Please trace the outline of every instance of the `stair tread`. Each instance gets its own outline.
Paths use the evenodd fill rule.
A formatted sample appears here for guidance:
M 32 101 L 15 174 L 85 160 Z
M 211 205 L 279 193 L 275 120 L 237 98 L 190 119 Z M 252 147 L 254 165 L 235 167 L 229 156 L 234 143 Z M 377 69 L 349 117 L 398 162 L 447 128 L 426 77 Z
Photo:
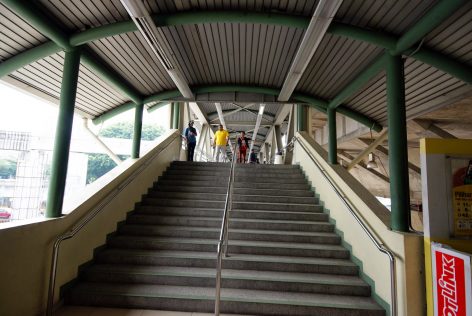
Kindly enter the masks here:
M 244 279 L 265 281 L 282 282 L 311 283 L 336 284 L 363 286 L 368 286 L 362 279 L 357 276 L 340 275 L 330 274 L 305 273 L 293 272 L 271 271 L 242 270 L 233 269 L 222 269 L 222 277 L 230 279 Z M 216 272 L 216 268 L 209 268 L 187 267 L 186 268 L 169 266 L 143 266 L 114 264 L 99 264 L 90 267 L 88 271 L 93 272 L 137 274 L 162 275 L 168 275 L 186 277 L 206 277 L 215 278 Z
M 327 258 L 309 257 L 284 256 L 264 255 L 237 254 L 232 254 L 223 260 L 228 261 L 232 261 L 237 260 L 262 262 L 289 263 L 304 264 L 327 264 L 341 266 L 356 266 L 348 259 Z M 102 254 L 133 255 L 173 258 L 182 258 L 203 259 L 216 260 L 216 252 L 190 251 L 158 250 L 116 249 L 110 248 L 103 251 Z
M 284 235 L 311 236 L 315 237 L 322 236 L 330 237 L 333 236 L 338 236 L 333 232 L 318 232 L 296 231 L 272 230 L 241 229 L 230 229 L 230 232 L 260 234 L 275 234 Z M 172 231 L 176 230 L 195 231 L 201 231 L 220 232 L 220 228 L 207 227 L 189 226 L 182 226 L 160 225 L 144 225 L 147 226 L 155 226 L 156 229 L 170 230 Z M 126 226 L 139 227 L 144 226 L 137 224 L 125 224 Z
M 281 242 L 258 241 L 236 240 L 230 240 L 229 243 L 230 246 L 243 246 L 264 247 L 281 248 L 302 249 L 325 250 L 338 250 L 347 251 L 345 248 L 339 245 L 325 244 L 301 243 Z M 215 239 L 191 238 L 183 238 L 161 237 L 135 236 L 125 236 L 119 235 L 112 238 L 120 241 L 121 240 L 133 240 L 150 241 L 162 243 L 176 243 L 199 244 L 212 244 L 216 245 L 219 241 Z
M 332 225 L 332 224 L 328 222 L 318 221 L 306 221 L 290 220 L 256 219 L 232 218 L 230 222 L 248 222 L 271 223 L 275 223 L 298 224 L 307 224 L 307 225 L 311 224 Z M 174 218 L 176 219 L 183 218 L 191 220 L 197 220 L 216 221 L 220 221 L 223 219 L 220 217 L 194 217 L 184 216 L 162 215 L 157 216 L 163 218 L 168 218 L 166 219 Z M 156 215 L 151 215 L 139 213 L 140 214 L 132 214 L 131 216 L 136 216 L 143 217 L 154 216 Z
M 257 213 L 267 213 L 284 214 L 288 212 L 284 211 L 265 209 L 253 209 L 255 210 L 249 209 L 232 209 L 231 212 Z M 223 213 L 223 209 L 219 208 L 208 208 L 180 206 L 170 206 L 165 208 L 178 209 L 188 209 L 194 211 L 206 211 L 204 210 L 212 211 L 219 210 Z M 287 214 L 301 215 L 324 214 L 322 211 L 317 212 L 315 211 L 291 211 Z M 155 213 L 146 213 L 146 215 L 159 216 L 164 215 L 157 212 Z M 151 205 L 143 205 L 140 207 L 154 207 Z M 136 213 L 140 214 L 139 208 Z M 158 206 L 161 207 L 163 206 Z
M 295 293 L 271 291 L 223 288 L 221 291 L 221 301 L 228 301 L 254 303 L 260 303 L 282 305 L 294 305 L 312 307 L 352 308 L 374 310 L 381 310 L 381 308 L 373 299 L 364 297 L 343 295 L 331 295 L 311 293 Z M 85 292 L 90 295 L 98 295 L 101 293 L 111 295 L 143 297 L 179 298 L 184 299 L 207 300 L 213 301 L 215 297 L 215 288 L 160 285 L 126 284 L 111 284 L 103 283 L 85 282 L 78 285 L 74 290 L 77 292 Z

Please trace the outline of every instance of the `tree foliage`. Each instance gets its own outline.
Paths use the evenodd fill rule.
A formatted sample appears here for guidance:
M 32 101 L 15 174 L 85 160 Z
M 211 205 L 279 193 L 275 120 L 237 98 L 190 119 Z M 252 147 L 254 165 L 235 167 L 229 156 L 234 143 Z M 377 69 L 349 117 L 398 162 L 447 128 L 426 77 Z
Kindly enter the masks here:
M 111 138 L 115 138 L 132 139 L 134 130 L 134 124 L 131 122 L 120 122 L 105 128 L 99 133 L 99 136 Z M 153 140 L 162 135 L 164 131 L 164 127 L 146 124 L 142 126 L 141 140 Z
M 15 160 L 7 159 L 0 159 L 0 178 L 3 179 L 15 178 L 16 177 L 17 163 Z
M 88 157 L 87 176 L 87 180 L 86 180 L 88 184 L 93 182 L 108 172 L 112 169 L 118 165 L 106 154 L 89 154 Z M 120 159 L 125 160 L 129 156 L 119 155 Z
M 105 174 L 116 166 L 116 164 L 107 154 L 88 154 L 87 183 L 91 183 Z M 120 122 L 105 128 L 99 132 L 99 136 L 103 137 L 114 138 L 132 139 L 134 130 L 134 124 L 131 122 Z M 163 134 L 164 128 L 160 126 L 149 125 L 143 125 L 141 139 L 144 140 L 153 140 Z M 129 157 L 120 155 L 119 157 L 123 160 Z

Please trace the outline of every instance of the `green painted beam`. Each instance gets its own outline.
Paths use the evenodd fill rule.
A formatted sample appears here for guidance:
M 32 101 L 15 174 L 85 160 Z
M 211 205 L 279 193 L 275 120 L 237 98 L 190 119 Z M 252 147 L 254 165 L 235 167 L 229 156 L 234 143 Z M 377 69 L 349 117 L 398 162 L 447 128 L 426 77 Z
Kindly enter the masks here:
M 60 104 L 59 108 L 52 161 L 51 172 L 46 209 L 46 217 L 60 217 L 62 213 L 63 200 L 64 196 L 68 165 L 70 145 L 72 130 L 76 95 L 81 53 L 79 49 L 66 52 L 64 61 L 63 78 L 61 88 Z
M 91 28 L 74 34 L 69 38 L 70 45 L 74 46 L 78 46 L 90 43 L 90 42 L 118 35 L 137 31 L 137 27 L 132 20 L 125 20 L 127 21 L 122 21 Z
M 123 94 L 129 98 L 135 103 L 142 103 L 143 99 L 138 91 L 128 83 L 112 69 L 107 66 L 97 57 L 88 52 L 84 52 L 82 55 L 81 61 L 86 65 L 92 68 L 98 75 L 102 79 Z
M 143 103 L 137 103 L 139 104 L 135 104 L 135 112 L 134 129 L 133 136 L 132 149 L 131 156 L 134 160 L 135 159 L 140 157 L 140 146 L 141 142 L 143 111 L 144 107 Z
M 177 26 L 191 24 L 218 23 L 255 23 L 271 25 L 276 25 L 300 28 L 306 29 L 309 24 L 310 18 L 298 16 L 282 14 L 236 11 L 191 11 L 172 14 L 153 15 L 152 18 L 158 27 L 169 26 Z M 71 36 L 70 44 L 76 46 L 100 39 L 125 33 L 137 31 L 137 28 L 131 20 L 108 24 L 103 26 L 97 27 L 77 33 Z
M 361 88 L 367 84 L 370 80 L 384 69 L 386 61 L 386 57 L 385 54 L 382 54 L 369 66 L 365 69 L 338 94 L 329 104 L 329 108 L 334 109 L 341 105 L 342 103 Z
M 279 95 L 279 90 L 271 88 L 251 86 L 233 85 L 219 85 L 217 86 L 213 86 L 193 87 L 192 90 L 195 94 L 202 93 L 244 92 L 249 93 L 257 93 L 275 96 Z M 343 106 L 339 106 L 337 112 L 351 118 L 376 131 L 382 130 L 382 126 L 377 122 L 353 110 Z M 292 96 L 293 102 L 300 101 L 308 104 L 318 110 L 325 113 L 329 103 L 327 101 L 311 96 L 299 93 L 294 93 Z M 146 97 L 144 102 L 146 103 L 150 102 L 163 101 L 170 99 L 181 97 L 179 90 L 172 90 L 170 91 L 161 92 L 155 95 Z
M 63 29 L 51 22 L 51 19 L 46 15 L 41 7 L 36 4 L 36 1 L 16 0 L 0 0 L 0 2 L 16 13 L 21 17 L 45 36 L 47 37 L 64 49 L 69 50 L 73 48 L 73 46 L 69 44 L 69 36 L 63 30 Z
M 43 13 L 43 9 L 34 2 L 22 0 L 0 0 L 0 1 L 14 12 L 27 21 L 40 32 L 61 47 L 67 51 L 73 49 L 73 47 L 69 42 L 69 37 L 60 27 L 53 23 L 49 17 Z M 136 103 L 141 103 L 142 99 L 138 91 L 132 87 L 112 69 L 104 65 L 106 64 L 96 56 L 92 56 L 88 51 L 82 51 L 82 61 L 99 74 L 99 76 L 128 97 Z M 31 56 L 35 58 L 38 56 Z
M 468 0 L 441 0 L 431 9 L 412 27 L 404 34 L 400 38 L 397 42 L 395 50 L 391 53 L 396 54 L 400 54 L 414 45 L 448 18 L 462 6 L 468 2 Z
M 232 23 L 256 23 L 278 25 L 300 28 L 307 28 L 310 19 L 306 17 L 294 16 L 279 14 L 235 11 L 193 12 L 184 12 L 168 15 L 154 15 L 153 18 L 159 26 L 175 26 L 179 25 L 223 22 Z M 51 38 L 55 38 L 64 47 L 78 46 L 100 39 L 125 33 L 137 31 L 136 25 L 129 20 L 109 24 L 93 28 L 74 34 L 69 38 L 67 43 L 63 36 L 56 36 L 57 27 L 53 27 L 47 30 L 49 26 L 45 25 L 44 35 L 50 33 Z M 367 42 L 391 50 L 395 50 L 398 37 L 381 32 L 363 29 L 355 26 L 351 26 L 341 23 L 333 22 L 328 29 L 329 33 Z M 421 48 L 414 57 L 454 76 L 469 83 L 471 83 L 460 74 L 471 68 L 468 65 L 433 50 Z M 33 53 L 20 57 L 21 63 L 15 60 L 17 56 L 10 58 L 10 65 L 3 70 L 0 64 L 0 72 L 2 76 L 44 57 Z M 0 0 L 0 2 L 9 3 L 12 7 L 21 8 L 26 1 Z M 28 5 L 27 9 L 30 15 L 35 15 Z M 39 19 L 38 24 L 43 25 L 45 20 Z M 450 64 L 458 64 L 460 67 L 451 67 Z M 463 71 L 459 71 L 461 65 L 465 67 Z M 442 5 L 450 7 L 443 3 L 449 1 L 443 1 Z M 408 54 L 408 47 L 404 53 Z M 30 59 L 24 58 L 30 55 Z M 17 68 L 11 66 L 17 64 Z
M 359 27 L 337 22 L 332 22 L 327 31 L 329 33 L 335 35 L 346 37 L 357 40 L 367 42 L 386 49 L 391 50 L 395 49 L 398 37 L 388 34 L 388 33 L 371 30 L 364 29 Z
M 64 50 L 53 42 L 47 42 L 31 49 L 25 51 L 0 63 L 0 78 L 5 76 L 25 66 L 30 64 L 35 61 L 45 58 L 53 54 L 63 51 Z
M 449 74 L 469 84 L 472 84 L 472 66 L 459 62 L 456 60 L 430 49 L 426 48 L 422 48 L 416 52 L 412 49 L 407 50 L 403 53 L 406 55 L 414 54 L 411 57 L 426 64 L 429 64 L 437 69 Z
M 348 117 L 377 132 L 378 132 L 382 131 L 383 127 L 383 126 L 374 120 L 360 113 L 345 106 L 340 106 L 336 108 L 337 113 L 342 114 Z
M 297 131 L 307 131 L 307 123 L 306 125 L 307 119 L 306 106 L 303 104 L 298 104 L 296 105 L 297 125 Z
M 159 102 L 152 106 L 147 109 L 147 112 L 150 113 L 151 113 L 167 105 L 169 105 L 169 102 Z
M 92 122 L 96 125 L 100 124 L 113 117 L 122 113 L 130 110 L 135 108 L 135 103 L 133 102 L 128 102 L 124 104 L 123 104 L 112 109 L 93 119 Z
M 337 140 L 336 113 L 336 109 L 334 108 L 330 108 L 327 110 L 328 122 L 328 160 L 330 164 L 334 165 L 338 163 L 337 154 Z
M 395 56 L 388 54 L 387 65 L 387 95 L 388 127 L 389 157 L 391 208 L 391 228 L 398 231 L 409 232 L 409 217 L 410 207 L 409 188 L 408 153 L 405 97 L 404 74 L 404 66 L 401 56 Z

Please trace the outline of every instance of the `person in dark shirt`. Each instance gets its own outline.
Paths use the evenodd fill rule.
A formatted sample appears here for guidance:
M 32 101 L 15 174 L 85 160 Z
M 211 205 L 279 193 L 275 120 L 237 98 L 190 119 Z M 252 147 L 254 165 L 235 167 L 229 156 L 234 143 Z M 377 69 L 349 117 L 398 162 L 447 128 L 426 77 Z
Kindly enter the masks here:
M 250 155 L 250 160 L 249 158 L 250 163 L 257 163 L 257 155 L 254 150 L 255 149 L 252 149 Z
M 196 140 L 197 132 L 195 128 L 193 127 L 194 123 L 193 121 L 188 122 L 188 126 L 185 131 L 184 135 L 186 139 L 187 143 L 187 161 L 193 161 L 195 146 L 196 148 Z
M 240 134 L 240 135 L 237 140 L 238 144 L 238 148 L 239 150 L 237 162 L 241 163 L 245 163 L 246 161 L 246 155 L 247 149 L 249 145 L 249 138 L 245 137 L 245 133 L 243 130 Z

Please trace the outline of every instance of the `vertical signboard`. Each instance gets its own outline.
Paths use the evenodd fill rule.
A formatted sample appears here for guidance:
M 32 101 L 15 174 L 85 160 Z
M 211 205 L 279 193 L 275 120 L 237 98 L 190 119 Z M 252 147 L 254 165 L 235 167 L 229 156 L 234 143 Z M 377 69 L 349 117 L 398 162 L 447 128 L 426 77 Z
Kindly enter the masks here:
M 434 311 L 434 316 L 472 316 L 472 292 L 471 285 L 472 281 L 471 270 L 471 256 L 467 254 L 443 247 L 443 245 L 436 243 L 432 243 L 431 247 L 432 253 L 433 277 Z
M 453 232 L 453 236 L 458 237 L 472 237 L 472 160 L 453 158 L 451 162 L 453 185 L 452 183 L 453 221 L 454 227 Z

